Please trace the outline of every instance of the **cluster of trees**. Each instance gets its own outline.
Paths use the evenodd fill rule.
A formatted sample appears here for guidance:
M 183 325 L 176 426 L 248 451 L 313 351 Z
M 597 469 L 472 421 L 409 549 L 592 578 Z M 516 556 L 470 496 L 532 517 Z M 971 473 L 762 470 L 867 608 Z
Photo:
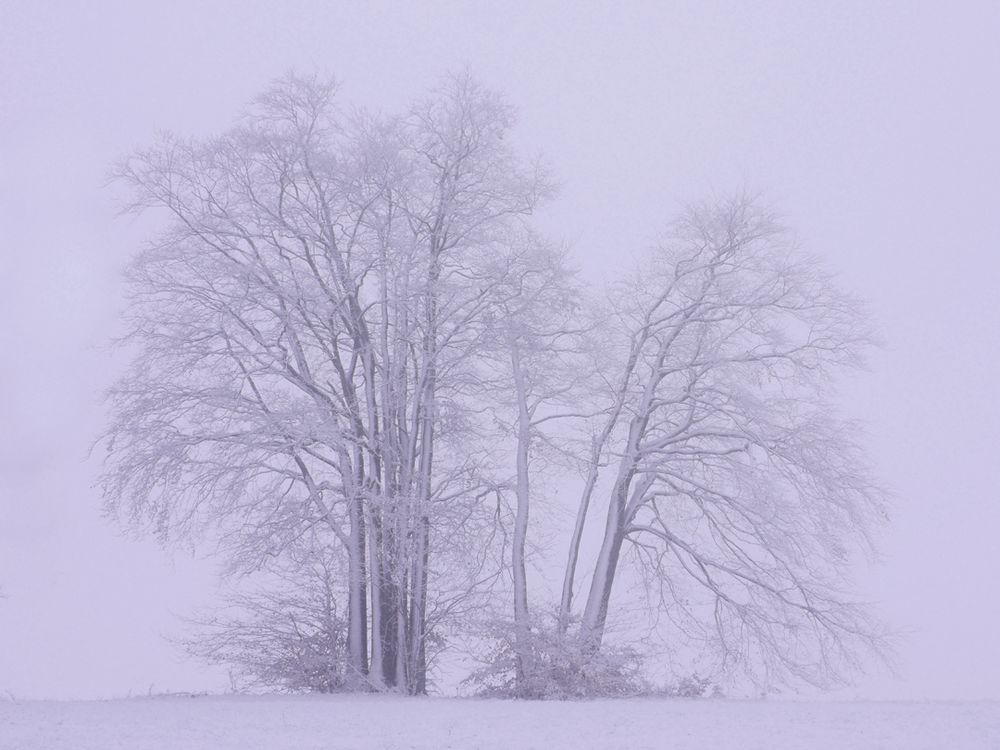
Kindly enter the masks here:
M 830 680 L 882 642 L 876 622 L 844 592 L 852 551 L 870 544 L 872 528 L 884 517 L 884 501 L 847 424 L 831 408 L 828 385 L 838 369 L 859 364 L 870 335 L 857 301 L 839 291 L 815 260 L 801 255 L 774 217 L 746 195 L 690 206 L 673 222 L 663 243 L 600 300 L 577 281 L 561 251 L 533 230 L 529 217 L 554 191 L 544 169 L 517 156 L 506 137 L 515 118 L 503 99 L 465 75 L 451 78 L 397 117 L 340 109 L 332 83 L 291 76 L 274 83 L 228 132 L 206 141 L 169 137 L 121 162 L 115 174 L 129 187 L 133 209 L 167 212 L 166 228 L 133 260 L 129 270 L 131 368 L 113 389 L 104 490 L 108 512 L 162 537 L 210 539 L 235 573 L 270 570 L 281 587 L 238 602 L 250 618 L 213 620 L 195 649 L 208 658 L 241 664 L 263 683 L 297 689 L 427 692 L 429 669 L 447 637 L 503 607 L 507 611 L 489 677 L 514 695 L 577 694 L 572 685 L 625 684 L 627 660 L 605 641 L 612 598 L 629 594 L 618 581 L 629 575 L 682 636 L 762 679 Z M 555 483 L 579 489 L 557 603 L 529 593 L 530 551 L 548 571 L 555 564 L 531 537 Z M 605 512 L 603 532 L 587 525 L 592 512 Z

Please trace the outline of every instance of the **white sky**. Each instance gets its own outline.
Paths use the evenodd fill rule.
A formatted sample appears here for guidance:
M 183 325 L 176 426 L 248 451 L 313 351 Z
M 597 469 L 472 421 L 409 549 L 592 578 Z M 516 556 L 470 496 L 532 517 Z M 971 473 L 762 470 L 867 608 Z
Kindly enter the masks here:
M 109 162 L 164 129 L 201 136 L 225 128 L 248 99 L 289 68 L 335 74 L 347 100 L 396 110 L 442 73 L 464 67 L 506 94 L 522 113 L 517 136 L 528 152 L 544 152 L 565 189 L 542 219 L 548 231 L 569 241 L 589 277 L 601 278 L 653 238 L 679 201 L 743 186 L 760 189 L 851 289 L 868 297 L 889 346 L 847 387 L 848 409 L 870 423 L 870 446 L 897 498 L 894 524 L 884 537 L 885 564 L 864 574 L 863 588 L 893 623 L 911 632 L 902 647 L 902 681 L 872 678 L 858 687 L 864 696 L 1000 698 L 1000 512 L 997 450 L 1000 446 L 1000 142 L 1000 4 L 993 2 L 578 2 L 165 2 L 161 3 L 0 0 L 0 574 L 0 689 L 21 697 L 89 697 L 218 686 L 218 677 L 180 660 L 160 636 L 177 628 L 174 616 L 211 596 L 210 567 L 181 553 L 169 558 L 148 541 L 127 541 L 100 518 L 88 448 L 103 422 L 99 396 L 118 366 L 105 347 L 120 305 L 119 266 L 143 237 L 142 224 L 115 219 L 115 196 L 101 185 Z

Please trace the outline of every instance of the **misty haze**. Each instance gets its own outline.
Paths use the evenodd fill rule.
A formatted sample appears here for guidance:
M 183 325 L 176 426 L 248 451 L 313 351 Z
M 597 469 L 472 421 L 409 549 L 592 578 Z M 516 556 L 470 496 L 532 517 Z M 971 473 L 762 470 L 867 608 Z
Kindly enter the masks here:
M 296 3 L 248 6 L 229 2 L 140 7 L 111 1 L 88 8 L 15 2 L 0 6 L 0 224 L 8 286 L 1 298 L 0 748 L 890 748 L 1000 748 L 1000 610 L 995 461 L 1000 438 L 1000 306 L 994 280 L 1000 268 L 999 6 L 971 1 L 948 9 L 907 4 L 606 4 Z

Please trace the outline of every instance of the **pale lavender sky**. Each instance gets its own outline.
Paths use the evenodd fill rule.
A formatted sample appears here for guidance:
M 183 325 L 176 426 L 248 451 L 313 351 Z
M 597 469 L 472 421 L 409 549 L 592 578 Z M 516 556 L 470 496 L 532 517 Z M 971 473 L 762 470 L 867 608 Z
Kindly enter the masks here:
M 335 74 L 346 100 L 396 110 L 445 71 L 467 67 L 521 110 L 518 137 L 526 150 L 544 153 L 564 186 L 560 200 L 541 217 L 546 230 L 569 241 L 588 277 L 601 278 L 650 241 L 680 201 L 741 186 L 760 189 L 798 231 L 805 246 L 824 256 L 848 287 L 867 297 L 889 345 L 846 390 L 848 411 L 869 421 L 871 450 L 898 499 L 883 545 L 885 564 L 862 572 L 862 588 L 892 623 L 911 632 L 902 645 L 902 681 L 871 678 L 857 688 L 864 696 L 1000 698 L 1000 496 L 1000 292 L 1000 4 L 993 2 L 618 2 L 178 2 L 163 3 L 0 0 L 0 402 L 0 588 L 0 691 L 30 697 L 89 697 L 218 686 L 218 677 L 180 660 L 160 636 L 177 629 L 174 616 L 211 597 L 211 566 L 177 553 L 170 559 L 149 541 L 126 541 L 100 517 L 87 448 L 103 424 L 99 395 L 120 364 L 106 350 L 120 307 L 120 265 L 143 236 L 143 225 L 115 218 L 115 197 L 101 186 L 109 161 L 167 129 L 199 136 L 222 129 L 266 82 L 291 68 Z

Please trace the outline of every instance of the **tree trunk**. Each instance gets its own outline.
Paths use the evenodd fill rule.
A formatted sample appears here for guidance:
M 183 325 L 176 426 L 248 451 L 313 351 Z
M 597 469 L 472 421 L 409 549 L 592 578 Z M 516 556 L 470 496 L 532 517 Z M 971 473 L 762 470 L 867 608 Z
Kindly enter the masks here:
M 617 479 L 608 513 L 604 537 L 593 576 L 587 602 L 582 619 L 580 631 L 581 638 L 586 648 L 594 651 L 599 650 L 604 633 L 610 597 L 615 577 L 624 535 L 626 497 L 631 476 L 631 471 Z
M 399 626 L 398 612 L 399 608 L 400 588 L 396 580 L 398 566 L 395 534 L 387 531 L 383 524 L 381 531 L 381 547 L 379 557 L 379 578 L 378 585 L 379 593 L 378 638 L 380 646 L 381 666 L 381 675 L 383 687 L 390 690 L 398 686 Z
M 528 607 L 525 552 L 529 515 L 530 490 L 529 463 L 531 432 L 531 416 L 528 408 L 526 387 L 517 343 L 511 337 L 510 346 L 512 370 L 518 407 L 518 420 L 516 454 L 516 495 L 517 499 L 511 558 L 514 588 L 515 670 L 518 694 L 523 690 L 530 657 L 530 619 Z
M 595 450 L 595 455 L 592 459 L 591 466 L 578 509 L 573 533 L 570 541 L 568 557 L 565 569 L 559 612 L 558 628 L 561 635 L 565 634 L 568 628 L 572 610 L 573 592 L 575 573 L 578 562 L 581 543 L 592 496 L 598 478 L 599 466 L 599 451 Z
M 430 524 L 428 516 L 421 516 L 417 531 L 417 547 L 414 557 L 414 567 L 411 584 L 412 590 L 410 609 L 410 633 L 409 648 L 411 665 L 410 674 L 410 694 L 422 695 L 426 693 L 427 685 L 426 642 L 426 622 Z
M 369 674 L 369 679 L 374 689 L 379 690 L 385 689 L 386 685 L 383 650 L 383 633 L 384 629 L 382 621 L 384 610 L 382 603 L 383 593 L 381 588 L 383 577 L 381 561 L 382 535 L 378 521 L 374 518 L 371 523 L 371 538 L 368 545 L 370 562 L 368 571 L 371 596 L 371 664 Z
M 367 632 L 368 620 L 366 587 L 367 581 L 365 558 L 366 551 L 365 528 L 361 499 L 357 497 L 351 499 L 350 516 L 349 582 L 348 607 L 348 639 L 347 644 L 352 687 L 361 687 L 367 682 L 368 666 Z
M 559 632 L 564 635 L 568 628 L 572 607 L 574 581 L 584 529 L 594 491 L 599 478 L 601 457 L 621 414 L 625 402 L 628 384 L 635 370 L 643 344 L 647 341 L 648 334 L 644 332 L 633 341 L 612 411 L 608 416 L 601 434 L 594 440 L 591 447 L 590 466 L 578 509 L 574 530 L 571 539 L 567 563 L 565 570 L 559 614 Z

